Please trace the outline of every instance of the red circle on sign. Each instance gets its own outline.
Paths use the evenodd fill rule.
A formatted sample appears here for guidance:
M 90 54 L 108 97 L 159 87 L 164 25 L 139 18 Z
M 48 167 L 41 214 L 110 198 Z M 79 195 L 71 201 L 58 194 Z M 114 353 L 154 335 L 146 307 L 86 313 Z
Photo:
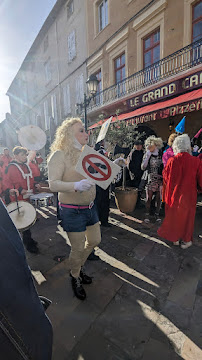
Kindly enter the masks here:
M 101 156 L 93 154 L 89 154 L 85 156 L 82 161 L 82 165 L 83 169 L 88 176 L 95 180 L 101 181 L 105 181 L 109 179 L 112 173 L 111 168 L 107 161 L 103 158 Z M 106 166 L 108 171 L 106 175 L 100 168 L 99 168 L 89 159 L 93 158 L 100 159 Z M 91 165 L 97 172 L 103 176 L 103 178 L 98 178 L 91 174 L 89 172 L 86 168 L 86 165 L 87 163 Z

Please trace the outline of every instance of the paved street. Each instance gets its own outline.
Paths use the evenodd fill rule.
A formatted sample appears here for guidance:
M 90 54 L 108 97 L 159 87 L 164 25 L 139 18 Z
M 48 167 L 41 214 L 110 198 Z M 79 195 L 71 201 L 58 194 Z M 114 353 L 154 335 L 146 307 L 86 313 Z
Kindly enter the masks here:
M 48 311 L 54 330 L 54 337 L 53 360 L 162 360 L 173 360 L 177 359 L 198 360 L 202 359 L 202 289 L 202 236 L 201 222 L 202 210 L 202 198 L 197 207 L 196 223 L 194 236 L 195 244 L 189 249 L 183 250 L 159 239 L 156 232 L 157 226 L 154 222 L 149 225 L 143 224 L 144 209 L 137 210 L 132 214 L 128 215 L 121 213 L 112 205 L 110 216 L 111 228 L 102 228 L 102 242 L 96 250 L 96 254 L 100 257 L 100 261 L 87 261 L 86 271 L 93 276 L 93 285 L 84 285 L 87 293 L 87 301 L 81 302 L 73 295 L 69 279 L 68 255 L 70 250 L 67 236 L 57 224 L 55 207 L 40 208 L 38 214 L 39 220 L 33 228 L 33 237 L 39 242 L 40 254 L 36 255 L 27 254 L 29 264 L 35 278 L 39 294 L 46 296 L 52 300 L 52 304 Z

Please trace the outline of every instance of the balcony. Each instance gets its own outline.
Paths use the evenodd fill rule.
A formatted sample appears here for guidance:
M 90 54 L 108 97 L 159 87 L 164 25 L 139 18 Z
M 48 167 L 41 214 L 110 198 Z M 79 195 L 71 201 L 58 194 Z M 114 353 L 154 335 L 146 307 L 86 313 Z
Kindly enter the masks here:
M 102 107 L 117 101 L 119 99 L 121 100 L 129 95 L 156 83 L 169 77 L 180 73 L 195 66 L 199 65 L 202 61 L 202 39 L 201 39 L 181 49 L 170 55 L 130 76 L 126 78 L 120 82 L 104 90 L 95 96 L 95 98 L 88 107 L 88 112 L 97 110 Z

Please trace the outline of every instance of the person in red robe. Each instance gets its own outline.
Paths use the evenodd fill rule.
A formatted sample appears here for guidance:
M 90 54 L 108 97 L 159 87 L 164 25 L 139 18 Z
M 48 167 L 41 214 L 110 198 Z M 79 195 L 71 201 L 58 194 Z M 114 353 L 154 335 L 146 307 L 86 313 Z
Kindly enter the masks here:
M 4 148 L 3 153 L 2 157 L 1 155 L 1 159 L 3 162 L 3 166 L 5 170 L 6 168 L 10 162 L 11 162 L 12 158 L 9 153 L 9 149 L 8 148 Z
M 191 146 L 190 139 L 187 134 L 183 134 L 175 139 L 173 145 L 173 149 L 175 156 L 169 159 L 163 173 L 164 181 L 166 185 L 164 197 L 165 203 L 165 218 L 161 226 L 158 230 L 158 235 L 167 240 L 171 241 L 175 245 L 180 245 L 180 239 L 181 241 L 181 248 L 185 249 L 191 246 L 193 241 L 194 222 L 196 209 L 197 195 L 197 189 L 202 192 L 202 163 L 198 158 L 191 155 Z
M 13 201 L 16 201 L 16 195 L 10 192 L 11 189 L 16 189 L 19 194 L 17 197 L 18 200 L 22 200 L 29 201 L 29 197 L 34 191 L 34 177 L 32 171 L 30 167 L 27 163 L 27 149 L 19 146 L 16 146 L 13 150 L 14 160 L 11 161 L 7 167 L 6 172 L 6 178 L 5 182 L 6 190 L 5 188 L 6 197 L 5 195 L 6 204 Z M 22 232 L 23 242 L 27 250 L 32 253 L 38 253 L 39 251 L 36 241 L 32 239 L 30 229 Z

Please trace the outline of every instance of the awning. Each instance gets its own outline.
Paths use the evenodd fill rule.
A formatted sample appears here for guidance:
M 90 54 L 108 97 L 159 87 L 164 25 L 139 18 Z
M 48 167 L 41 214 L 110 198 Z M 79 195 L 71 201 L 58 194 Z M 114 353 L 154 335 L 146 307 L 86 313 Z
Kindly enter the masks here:
M 194 104 L 193 102 L 194 100 L 202 98 L 202 89 L 192 91 L 171 99 L 165 101 L 159 102 L 139 108 L 130 112 L 118 115 L 119 116 L 113 116 L 112 123 L 116 121 L 123 120 L 138 119 L 133 121 L 136 123 L 140 123 L 146 122 L 152 120 L 156 120 L 160 118 L 166 118 L 170 116 L 174 116 L 178 114 L 185 114 L 186 112 L 190 112 L 196 110 L 201 110 L 201 104 L 197 106 L 197 103 L 195 109 L 193 104 L 193 106 L 189 108 L 188 105 L 184 112 L 176 105 L 182 105 L 186 103 L 190 103 Z M 88 128 L 90 129 L 94 129 L 102 125 L 108 118 L 95 123 Z M 177 106 L 176 110 L 174 110 L 170 114 L 170 110 L 173 106 Z M 147 116 L 147 114 L 152 114 L 153 112 L 153 117 Z M 141 119 L 142 114 L 146 119 Z M 164 109 L 166 111 L 160 111 Z M 139 122 L 139 117 L 141 120 Z

